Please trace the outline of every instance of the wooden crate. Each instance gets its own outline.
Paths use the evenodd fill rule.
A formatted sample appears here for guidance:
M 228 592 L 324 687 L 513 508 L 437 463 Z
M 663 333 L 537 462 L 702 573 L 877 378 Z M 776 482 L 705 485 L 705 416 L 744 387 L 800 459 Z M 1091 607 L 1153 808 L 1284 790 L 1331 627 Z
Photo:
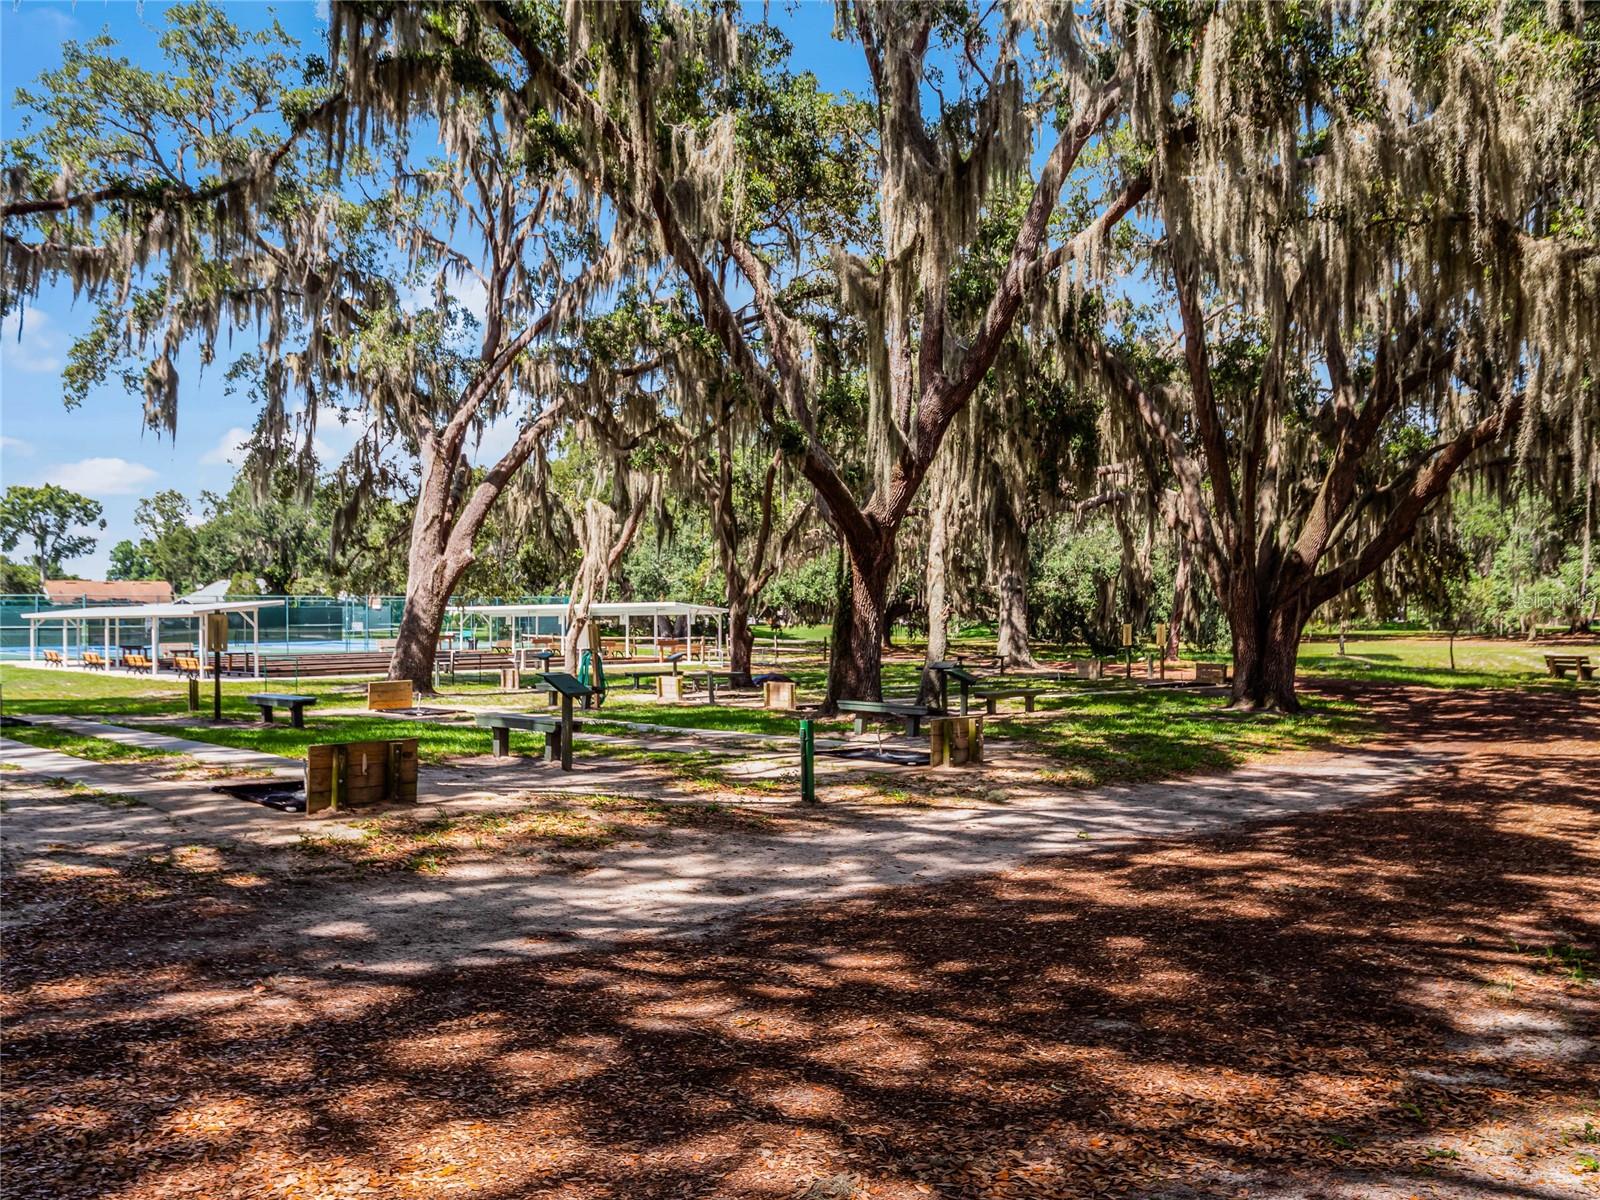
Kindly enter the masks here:
M 369 682 L 367 686 L 367 700 L 369 711 L 391 711 L 411 708 L 414 703 L 413 682 L 408 680 Z
M 683 680 L 682 676 L 675 674 L 662 674 L 655 677 L 656 694 L 659 699 L 670 701 L 678 701 L 682 699 L 682 690 Z
M 1218 685 L 1228 683 L 1230 679 L 1229 665 L 1225 663 L 1197 662 L 1195 666 L 1195 676 L 1197 683 Z
M 977 765 L 983 761 L 984 721 L 982 716 L 961 716 L 934 717 L 927 720 L 930 743 L 930 767 L 946 767 Z
M 782 712 L 792 712 L 796 709 L 795 682 L 768 680 L 764 685 L 764 705 L 767 710 Z
M 416 802 L 418 769 L 417 738 L 344 743 L 308 746 L 305 773 L 306 816 L 334 813 L 376 804 Z

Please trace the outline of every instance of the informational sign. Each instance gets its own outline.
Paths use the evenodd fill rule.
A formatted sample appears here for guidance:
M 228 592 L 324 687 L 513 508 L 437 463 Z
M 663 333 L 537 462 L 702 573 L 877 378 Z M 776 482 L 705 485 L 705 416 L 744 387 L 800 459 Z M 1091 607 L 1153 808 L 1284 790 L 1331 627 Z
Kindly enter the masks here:
M 1164 623 L 1155 625 L 1155 639 L 1157 646 L 1161 649 L 1164 655 L 1168 640 L 1169 626 Z
M 227 612 L 212 612 L 205 615 L 207 648 L 213 651 L 226 651 L 228 647 L 228 625 Z
M 542 690 L 568 696 L 580 697 L 590 694 L 590 689 L 571 674 L 560 672 L 551 672 L 540 676 L 536 685 Z
M 1132 623 L 1124 623 L 1121 628 L 1121 644 L 1126 647 L 1131 647 L 1134 641 L 1133 634 L 1134 627 Z

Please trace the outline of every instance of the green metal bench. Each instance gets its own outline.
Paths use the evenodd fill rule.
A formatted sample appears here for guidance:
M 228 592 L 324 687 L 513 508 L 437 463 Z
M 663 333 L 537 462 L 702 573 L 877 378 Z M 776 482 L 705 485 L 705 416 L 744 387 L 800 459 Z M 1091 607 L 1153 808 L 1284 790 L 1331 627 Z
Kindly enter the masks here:
M 865 732 L 865 720 L 869 717 L 878 717 L 901 722 L 906 737 L 918 737 L 921 731 L 921 723 L 929 717 L 941 714 L 939 710 L 910 701 L 875 701 L 841 700 L 836 704 L 840 711 L 854 714 L 854 732 L 859 733 Z
M 997 714 L 997 700 L 1009 698 L 1023 698 L 1025 711 L 1030 713 L 1034 711 L 1036 699 L 1039 695 L 1049 694 L 1049 689 L 1021 687 L 1009 687 L 1007 688 L 987 688 L 972 692 L 972 699 L 984 701 L 986 714 L 991 715 Z M 963 704 L 963 715 L 965 715 L 965 704 Z
M 510 734 L 512 730 L 541 733 L 545 734 L 544 761 L 549 762 L 559 759 L 563 770 L 571 770 L 571 751 L 570 738 L 566 732 L 566 723 L 555 717 L 516 713 L 485 713 L 477 716 L 476 724 L 491 731 L 494 757 L 504 757 L 510 754 Z M 573 721 L 571 728 L 575 731 L 582 726 Z
M 246 696 L 247 700 L 260 709 L 262 723 L 273 724 L 275 708 L 285 708 L 289 710 L 292 728 L 304 728 L 304 708 L 317 704 L 317 697 L 310 695 L 282 693 L 257 693 Z

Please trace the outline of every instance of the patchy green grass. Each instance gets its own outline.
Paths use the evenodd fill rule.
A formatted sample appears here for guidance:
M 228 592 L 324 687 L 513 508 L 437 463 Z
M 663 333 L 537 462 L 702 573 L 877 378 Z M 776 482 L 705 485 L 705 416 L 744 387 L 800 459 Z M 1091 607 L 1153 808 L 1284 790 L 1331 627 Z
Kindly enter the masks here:
M 991 719 L 990 734 L 1014 738 L 1061 764 L 1051 782 L 1084 786 L 1112 782 L 1140 782 L 1229 768 L 1264 754 L 1358 742 L 1373 730 L 1356 702 L 1311 698 L 1300 715 L 1236 714 L 1220 709 L 1215 698 L 1184 691 L 1121 688 L 1068 697 L 1050 711 L 1049 719 Z
M 187 713 L 187 681 L 163 678 L 159 680 L 28 667 L 7 663 L 0 664 L 0 706 L 12 714 L 40 713 L 87 717 L 144 716 L 180 716 Z M 314 679 L 303 680 L 272 679 L 266 680 L 223 680 L 224 717 L 254 718 L 258 710 L 245 699 L 249 694 L 265 691 L 287 691 L 316 696 L 324 706 L 364 706 L 366 690 L 365 681 Z M 447 707 L 452 694 L 481 697 L 498 689 L 498 684 L 463 682 L 448 686 L 433 703 Z M 208 679 L 201 684 L 202 713 L 210 714 L 213 687 Z
M 340 716 L 313 717 L 308 711 L 306 728 L 298 729 L 283 723 L 267 725 L 249 721 L 214 725 L 202 722 L 175 724 L 166 722 L 142 726 L 171 736 L 258 751 L 293 758 L 303 758 L 308 746 L 315 744 L 417 737 L 420 762 L 437 763 L 451 758 L 487 754 L 492 750 L 489 731 L 470 724 L 445 724 L 374 717 Z
M 108 808 L 129 808 L 142 806 L 143 802 L 136 798 L 120 793 L 108 792 L 80 781 L 71 780 L 63 777 L 50 777 L 44 781 L 46 785 L 61 791 L 73 798 L 84 799 Z
M 171 762 L 182 761 L 187 757 L 180 752 L 132 745 L 49 726 L 11 725 L 6 727 L 4 736 L 44 749 L 58 752 L 89 761 L 100 762 L 164 760 Z
M 1591 661 L 1600 662 L 1600 644 L 1552 647 L 1515 639 L 1457 639 L 1454 648 L 1455 670 L 1450 669 L 1450 643 L 1448 637 L 1420 635 L 1346 638 L 1345 655 L 1339 655 L 1337 640 L 1309 642 L 1301 646 L 1298 662 L 1303 678 L 1330 677 L 1449 688 L 1530 687 L 1574 687 L 1574 680 L 1558 681 L 1548 675 L 1543 658 L 1546 653 L 1589 654 Z

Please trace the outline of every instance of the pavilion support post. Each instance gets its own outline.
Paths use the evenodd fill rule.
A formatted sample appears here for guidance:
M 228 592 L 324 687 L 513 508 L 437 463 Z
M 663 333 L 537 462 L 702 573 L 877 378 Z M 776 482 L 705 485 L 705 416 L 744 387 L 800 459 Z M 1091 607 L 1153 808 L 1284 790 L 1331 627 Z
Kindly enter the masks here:
M 38 621 L 29 621 L 29 660 L 31 664 L 36 660 L 37 654 Z

